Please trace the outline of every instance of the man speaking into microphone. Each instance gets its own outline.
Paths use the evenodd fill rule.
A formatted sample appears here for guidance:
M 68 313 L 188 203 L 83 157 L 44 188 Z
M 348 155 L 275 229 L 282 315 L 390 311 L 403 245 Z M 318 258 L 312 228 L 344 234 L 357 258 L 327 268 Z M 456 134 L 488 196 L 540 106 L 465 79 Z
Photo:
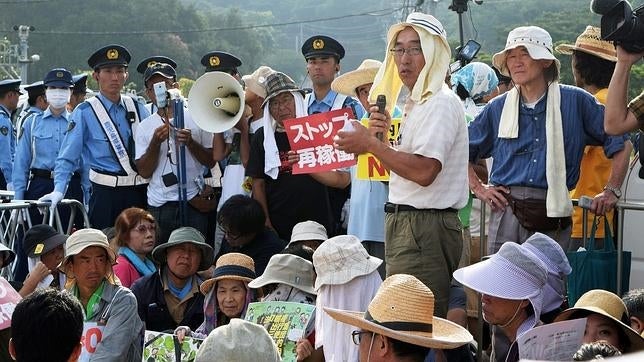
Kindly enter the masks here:
M 388 32 L 386 57 L 376 76 L 370 94 L 370 103 L 375 104 L 377 94 L 384 94 L 389 104 L 383 114 L 375 106 L 371 107 L 368 129 L 354 121 L 354 131 L 339 131 L 335 148 L 355 154 L 371 152 L 391 171 L 388 201 L 385 206 L 385 252 L 387 276 L 400 273 L 414 275 L 433 291 L 436 299 L 434 315 L 445 318 L 447 312 L 450 283 L 453 271 L 457 268 L 463 244 L 462 227 L 456 211 L 466 205 L 468 197 L 467 172 L 467 131 L 464 112 L 459 99 L 443 82 L 448 69 L 451 53 L 442 24 L 432 16 L 420 13 L 411 13 L 405 22 L 393 25 Z M 390 112 L 398 97 L 403 85 L 408 88 L 410 93 L 405 103 L 398 142 L 392 147 L 387 140 L 381 141 L 375 136 L 379 132 L 387 135 L 390 125 Z

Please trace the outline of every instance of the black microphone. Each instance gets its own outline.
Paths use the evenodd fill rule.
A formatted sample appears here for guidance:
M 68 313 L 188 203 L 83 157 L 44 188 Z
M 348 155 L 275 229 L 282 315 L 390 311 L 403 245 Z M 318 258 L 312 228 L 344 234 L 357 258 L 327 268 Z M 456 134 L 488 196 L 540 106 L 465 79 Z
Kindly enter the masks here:
M 601 15 L 605 14 L 619 3 L 625 1 L 623 0 L 591 0 L 590 5 L 590 9 L 593 13 Z
M 384 114 L 386 106 L 386 96 L 382 94 L 377 96 L 376 105 L 378 108 L 378 112 Z M 383 141 L 384 136 L 382 132 L 378 132 L 377 131 L 376 136 L 380 141 Z

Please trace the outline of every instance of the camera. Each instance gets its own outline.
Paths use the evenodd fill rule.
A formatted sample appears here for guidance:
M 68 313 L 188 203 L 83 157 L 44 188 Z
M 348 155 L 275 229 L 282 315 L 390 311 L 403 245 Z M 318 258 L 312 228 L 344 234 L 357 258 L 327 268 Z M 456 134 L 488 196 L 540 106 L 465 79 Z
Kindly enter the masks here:
M 474 40 L 469 39 L 466 44 L 460 47 L 456 48 L 456 53 L 455 60 L 457 60 L 450 65 L 450 73 L 454 73 L 463 67 L 468 64 L 475 58 L 479 51 L 481 47 L 479 43 Z
M 591 11 L 602 15 L 601 22 L 601 32 L 603 40 L 612 41 L 617 45 L 620 45 L 627 51 L 631 53 L 638 53 L 644 51 L 644 4 L 633 10 L 630 3 L 624 0 L 593 0 L 591 3 Z

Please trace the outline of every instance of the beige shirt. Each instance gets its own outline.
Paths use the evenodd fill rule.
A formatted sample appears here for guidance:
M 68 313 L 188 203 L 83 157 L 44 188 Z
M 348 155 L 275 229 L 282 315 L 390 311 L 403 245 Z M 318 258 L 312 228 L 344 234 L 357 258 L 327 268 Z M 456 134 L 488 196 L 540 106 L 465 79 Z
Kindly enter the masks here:
M 467 125 L 462 105 L 457 96 L 445 86 L 425 103 L 419 105 L 408 98 L 404 108 L 397 150 L 438 160 L 443 167 L 431 185 L 425 187 L 404 178 L 392 172 L 390 177 L 389 192 L 389 202 L 408 205 L 418 208 L 428 208 L 441 209 L 452 208 L 459 209 L 465 206 L 468 200 L 468 167 L 469 145 Z
M 184 299 L 180 300 L 169 290 L 167 277 L 165 271 L 162 275 L 162 280 L 164 293 L 164 297 L 166 301 L 168 310 L 175 323 L 179 324 L 183 319 L 183 318 L 188 301 L 192 298 L 195 293 L 199 293 L 199 285 L 194 275 L 191 280 L 192 286 L 191 290 Z

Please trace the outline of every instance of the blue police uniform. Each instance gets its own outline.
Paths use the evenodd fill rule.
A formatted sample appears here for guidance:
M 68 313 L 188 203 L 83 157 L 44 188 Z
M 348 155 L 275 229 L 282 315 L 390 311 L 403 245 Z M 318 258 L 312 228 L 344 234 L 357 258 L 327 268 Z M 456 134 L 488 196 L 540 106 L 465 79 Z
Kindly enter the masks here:
M 134 163 L 134 140 L 132 132 L 132 126 L 136 119 L 141 120 L 149 116 L 148 111 L 137 101 L 133 99 L 134 111 L 128 111 L 123 95 L 116 104 L 100 93 L 96 97 L 85 101 L 77 106 L 73 113 L 55 165 L 54 186 L 56 191 L 64 194 L 68 183 L 73 173 L 77 168 L 77 160 L 82 157 L 90 169 L 91 189 L 89 204 L 89 216 L 92 227 L 100 229 L 111 226 L 120 212 L 129 207 L 146 207 L 146 192 L 147 184 L 140 176 L 128 174 L 119 161 L 109 137 L 102 126 L 99 117 L 90 102 L 98 101 L 113 122 L 107 122 L 116 132 L 113 139 L 118 138 L 125 149 L 116 151 L 126 151 L 131 169 L 136 170 Z M 93 69 L 113 65 L 127 66 L 131 54 L 121 45 L 109 45 L 98 50 L 89 58 L 88 63 Z
M 15 148 L 15 134 L 11 117 L 13 111 L 8 109 L 6 105 L 0 104 L 0 153 L 3 157 L 0 157 L 0 170 L 1 174 L 0 181 L 0 189 L 5 190 L 7 186 L 7 183 L 10 183 L 12 178 L 12 167 Z M 22 94 L 19 87 L 20 83 L 20 79 L 8 79 L 6 80 L 0 81 L 0 94 L 3 95 L 11 91 L 17 92 L 18 94 Z

